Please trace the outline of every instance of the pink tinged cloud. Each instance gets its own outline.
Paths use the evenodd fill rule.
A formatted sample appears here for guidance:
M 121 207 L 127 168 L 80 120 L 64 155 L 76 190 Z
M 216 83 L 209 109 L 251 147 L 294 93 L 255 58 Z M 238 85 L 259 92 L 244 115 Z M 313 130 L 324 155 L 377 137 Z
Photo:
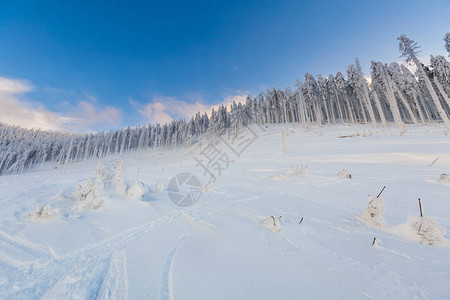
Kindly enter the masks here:
M 42 105 L 29 103 L 20 100 L 20 96 L 34 90 L 34 88 L 31 83 L 25 80 L 19 80 L 0 77 L 0 122 L 12 125 L 16 125 L 29 128 L 39 128 L 47 130 L 52 130 L 61 129 L 62 123 L 60 117 L 56 114 L 46 110 Z
M 116 108 L 108 106 L 102 109 L 100 109 L 93 104 L 89 102 L 84 101 L 80 101 L 76 106 L 72 106 L 70 110 L 64 115 L 65 122 L 77 125 L 81 125 L 81 127 L 87 128 L 87 127 L 98 124 L 113 125 L 117 125 L 121 120 L 121 111 Z
M 210 114 L 213 107 L 216 111 L 220 105 L 230 106 L 234 101 L 237 103 L 245 103 L 247 95 L 247 93 L 241 93 L 243 94 L 234 95 L 226 97 L 220 104 L 205 104 L 200 101 L 190 102 L 180 100 L 170 97 L 157 96 L 152 99 L 152 102 L 144 103 L 146 104 L 139 103 L 130 98 L 129 101 L 133 108 L 138 111 L 140 115 L 144 118 L 146 122 L 163 124 L 171 122 L 173 120 L 184 119 L 188 120 L 196 115 L 197 112 Z
M 80 101 L 76 106 L 68 105 L 64 112 L 53 112 L 45 109 L 43 105 L 35 101 L 27 101 L 23 100 L 25 94 L 34 90 L 33 84 L 26 80 L 20 80 L 0 77 L 0 122 L 12 125 L 17 125 L 28 128 L 40 128 L 46 130 L 90 131 L 92 127 L 105 126 L 103 125 L 111 126 L 118 125 L 121 121 L 121 111 L 116 108 L 108 106 L 103 108 L 99 108 L 92 103 L 85 101 Z M 95 102 L 90 95 L 85 97 Z

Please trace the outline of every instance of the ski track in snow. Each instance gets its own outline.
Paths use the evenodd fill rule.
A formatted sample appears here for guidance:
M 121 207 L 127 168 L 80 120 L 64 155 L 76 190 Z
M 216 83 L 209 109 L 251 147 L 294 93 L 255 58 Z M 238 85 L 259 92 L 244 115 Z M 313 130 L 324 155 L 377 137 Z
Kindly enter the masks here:
M 173 272 L 173 268 L 175 256 L 182 243 L 186 237 L 186 234 L 181 235 L 177 241 L 174 245 L 169 252 L 168 256 L 166 258 L 163 269 L 161 284 L 161 293 L 160 300 L 173 300 L 174 298 Z
M 28 263 L 37 259 L 37 258 L 44 257 L 50 258 L 55 256 L 53 250 L 49 247 L 34 243 L 24 239 L 16 236 L 12 236 L 5 232 L 0 229 L 0 261 L 10 267 L 17 267 Z
M 169 223 L 179 216 L 179 211 L 169 215 L 124 231 L 108 239 L 94 243 L 55 258 L 41 258 L 34 262 L 23 266 L 17 266 L 16 272 L 11 272 L 9 280 L 4 283 L 0 282 L 0 295 L 4 295 L 8 298 L 32 298 L 37 297 L 45 299 L 89 299 L 96 298 L 106 277 L 106 282 L 111 281 L 107 276 L 114 276 L 115 270 L 108 271 L 108 266 L 111 259 L 113 265 L 120 265 L 120 260 L 114 252 L 120 250 L 161 226 Z M 107 285 L 104 290 L 113 289 Z M 33 248 L 41 249 L 41 246 Z M 27 249 L 31 248 L 21 247 Z
M 101 300 L 106 300 L 110 299 L 119 300 L 124 300 L 128 299 L 128 283 L 126 263 L 126 255 L 125 248 L 121 250 L 114 250 L 110 258 L 109 262 L 109 266 L 105 276 L 104 276 L 102 284 L 98 295 L 96 299 Z

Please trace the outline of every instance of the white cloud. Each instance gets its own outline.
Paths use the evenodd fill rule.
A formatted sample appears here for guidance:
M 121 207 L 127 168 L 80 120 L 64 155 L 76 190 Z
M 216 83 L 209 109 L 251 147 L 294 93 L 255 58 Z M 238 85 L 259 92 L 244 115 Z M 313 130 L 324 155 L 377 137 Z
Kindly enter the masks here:
M 81 101 L 75 106 L 68 106 L 72 108 L 67 110 L 67 112 L 63 114 L 63 118 L 65 125 L 66 129 L 76 130 L 81 128 L 85 130 L 92 130 L 92 127 L 117 126 L 121 121 L 121 111 L 120 109 L 109 106 L 102 108 L 97 107 L 93 103 L 85 101 Z
M 62 130 L 80 132 L 109 129 L 121 125 L 122 113 L 119 108 L 108 106 L 101 106 L 96 98 L 85 91 L 75 105 L 68 102 L 61 102 L 58 111 L 51 111 L 47 109 L 40 103 L 24 96 L 36 89 L 29 81 L 0 77 L 0 122 L 30 128 L 39 128 L 47 130 Z M 129 102 L 132 106 L 147 122 L 164 124 L 173 120 L 184 119 L 190 119 L 198 112 L 210 114 L 213 108 L 217 110 L 220 105 L 230 106 L 233 101 L 245 103 L 248 92 L 239 92 L 234 95 L 226 96 L 222 102 L 214 104 L 206 104 L 200 95 L 196 94 L 187 95 L 188 101 L 179 100 L 173 97 L 157 96 L 153 97 L 151 102 L 145 103 L 139 103 L 130 98 Z M 57 88 L 44 87 L 41 91 L 48 93 L 74 97 L 74 91 L 67 92 Z
M 130 98 L 129 102 L 135 110 L 139 112 L 146 122 L 163 124 L 167 122 L 171 122 L 172 120 L 183 119 L 187 120 L 194 116 L 197 112 L 210 114 L 213 107 L 216 111 L 220 105 L 230 106 L 234 101 L 237 103 L 245 103 L 248 93 L 243 93 L 225 97 L 221 103 L 210 105 L 212 104 L 205 104 L 198 95 L 194 95 L 194 98 L 199 99 L 194 102 L 183 101 L 172 97 L 158 96 L 153 97 L 152 101 L 144 104 L 137 102 Z
M 26 94 L 33 91 L 34 87 L 29 81 L 25 80 L 13 79 L 0 77 L 0 122 L 12 125 L 17 125 L 28 128 L 39 128 L 47 130 L 91 131 L 104 126 L 117 126 L 121 121 L 121 111 L 116 108 L 108 106 L 104 107 L 99 107 L 93 104 L 97 99 L 89 94 L 85 93 L 84 97 L 90 101 L 80 100 L 76 106 L 66 104 L 63 111 L 57 112 L 46 109 L 41 103 L 24 98 Z
M 50 129 L 51 130 L 61 129 L 62 121 L 58 115 L 47 110 L 42 105 L 29 103 L 20 100 L 21 95 L 30 92 L 35 88 L 26 80 L 19 80 L 0 77 L 0 122 L 13 125 L 18 125 L 23 127 L 32 128 Z
M 26 80 L 14 79 L 0 77 L 0 93 L 13 95 L 25 93 L 34 90 L 33 86 L 30 82 Z

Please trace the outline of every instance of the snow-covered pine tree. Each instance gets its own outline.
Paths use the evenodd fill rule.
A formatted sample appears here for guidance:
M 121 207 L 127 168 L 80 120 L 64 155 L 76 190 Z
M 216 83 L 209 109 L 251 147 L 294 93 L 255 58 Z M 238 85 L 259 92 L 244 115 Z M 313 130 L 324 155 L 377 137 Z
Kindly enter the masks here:
M 399 49 L 402 53 L 402 57 L 406 57 L 405 58 L 407 62 L 414 62 L 417 68 L 420 75 L 420 78 L 424 81 L 429 93 L 430 93 L 436 107 L 439 115 L 444 122 L 449 131 L 450 129 L 450 121 L 437 95 L 427 74 L 426 74 L 422 64 L 420 62 L 417 57 L 419 47 L 416 42 L 408 38 L 403 34 L 398 38 L 399 42 Z
M 449 58 L 450 56 L 450 32 L 446 33 L 446 34 L 444 38 L 445 46 L 445 47 L 448 53 L 449 53 Z
M 430 63 L 431 63 L 433 82 L 447 105 L 444 109 L 447 109 L 447 113 L 449 113 L 450 105 L 450 101 L 449 97 L 450 93 L 450 63 L 442 56 L 431 56 Z
M 390 77 L 387 71 L 387 67 L 380 62 L 376 62 L 372 61 L 371 66 L 372 82 L 378 81 L 380 88 L 386 97 L 388 101 L 391 113 L 394 121 L 396 125 L 400 128 L 402 132 L 406 132 L 401 116 L 397 101 L 396 101 L 394 93 L 392 89 L 390 81 Z
M 394 92 L 401 101 L 402 105 L 403 103 L 403 108 L 406 109 L 407 113 L 408 113 L 409 117 L 415 125 L 418 125 L 418 122 L 416 116 L 414 112 L 411 108 L 410 104 L 404 96 L 402 92 L 404 89 L 404 77 L 402 73 L 401 72 L 400 66 L 396 63 L 391 63 L 387 69 L 390 76 L 392 78 L 391 85 L 394 91 Z

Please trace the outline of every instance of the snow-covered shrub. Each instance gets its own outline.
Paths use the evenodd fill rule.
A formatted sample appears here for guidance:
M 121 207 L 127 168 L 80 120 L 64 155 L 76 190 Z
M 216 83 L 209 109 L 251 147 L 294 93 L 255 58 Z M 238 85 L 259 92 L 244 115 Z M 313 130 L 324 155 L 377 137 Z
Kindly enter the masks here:
M 32 213 L 31 211 L 30 218 L 33 220 L 43 220 L 50 219 L 54 216 L 56 215 L 56 210 L 51 209 L 49 205 L 45 205 L 41 206 L 38 205 Z
M 348 171 L 345 169 L 343 169 L 337 173 L 337 176 L 344 177 L 346 177 L 348 175 Z
M 103 182 L 95 181 L 88 179 L 85 186 L 78 185 L 80 186 L 75 190 L 73 194 L 75 198 L 76 202 L 74 206 L 74 210 L 79 211 L 84 211 L 92 209 L 98 209 L 103 206 L 105 196 L 104 195 L 104 186 Z
M 267 218 L 263 221 L 262 226 L 272 231 L 273 232 L 277 232 L 281 231 L 281 225 L 279 221 L 272 216 L 268 218 Z
M 286 144 L 285 133 L 286 132 L 282 131 L 281 136 L 283 148 L 283 153 L 286 154 L 288 153 Z
M 97 176 L 94 180 L 88 179 L 85 186 L 79 185 L 75 190 L 73 194 L 76 202 L 73 208 L 76 211 L 84 211 L 94 209 L 98 209 L 102 207 L 106 198 L 107 193 L 110 188 L 114 175 L 113 171 L 107 165 L 100 161 L 95 168 L 95 172 Z
M 286 174 L 288 175 L 278 174 L 274 174 L 269 177 L 270 179 L 278 181 L 280 180 L 289 181 L 294 181 L 296 177 L 306 175 L 307 171 L 307 165 L 305 166 L 302 165 L 300 170 L 298 164 L 294 169 L 292 165 L 291 166 L 287 171 Z
M 160 179 L 156 184 L 156 191 L 163 191 L 165 187 L 165 183 L 163 179 Z
M 290 168 L 287 172 L 288 175 L 293 176 L 298 176 L 300 175 L 300 171 L 298 169 L 298 164 L 297 167 L 294 169 L 292 166 L 292 164 Z
M 115 189 L 116 193 L 121 196 L 125 196 L 127 193 L 127 184 L 124 177 L 122 178 L 121 178 L 116 182 Z
M 446 240 L 444 236 L 446 233 L 446 229 L 438 224 L 438 222 L 429 217 L 409 216 L 406 223 L 399 225 L 399 229 L 403 235 L 407 236 L 406 237 L 419 242 L 428 244 L 433 245 L 438 245 L 445 244 Z
M 95 174 L 96 172 L 97 177 L 95 180 L 98 185 L 103 187 L 104 188 L 108 187 L 111 183 L 111 181 L 114 177 L 114 174 L 110 167 L 102 162 L 103 161 L 99 161 L 95 169 Z
M 287 172 L 288 175 L 291 176 L 301 176 L 306 175 L 307 171 L 307 164 L 306 166 L 302 165 L 300 169 L 299 168 L 298 164 L 294 170 L 292 164 L 290 168 Z
M 367 200 L 367 206 L 366 210 L 357 218 L 365 223 L 370 226 L 379 228 L 383 228 L 385 224 L 385 222 L 382 215 L 383 215 L 385 209 L 384 206 L 384 202 L 383 198 L 371 196 L 369 195 L 368 199 Z
M 162 168 L 161 178 L 160 179 L 156 184 L 156 191 L 163 191 L 165 187 L 164 174 L 164 168 Z
M 135 200 L 142 200 L 144 195 L 149 192 L 146 186 L 141 182 L 137 180 L 136 180 L 134 184 L 128 189 L 128 198 Z
M 308 170 L 308 166 L 307 163 L 304 167 L 302 164 L 300 171 L 300 175 L 304 176 L 307 175 Z
M 114 176 L 112 180 L 113 186 L 115 186 L 115 190 L 117 194 L 121 196 L 125 196 L 127 193 L 127 185 L 126 180 L 124 175 L 124 171 L 123 164 L 121 160 L 117 160 L 114 170 Z
M 441 174 L 438 180 L 440 183 L 448 183 L 448 175 L 446 173 L 442 173 L 444 174 Z

